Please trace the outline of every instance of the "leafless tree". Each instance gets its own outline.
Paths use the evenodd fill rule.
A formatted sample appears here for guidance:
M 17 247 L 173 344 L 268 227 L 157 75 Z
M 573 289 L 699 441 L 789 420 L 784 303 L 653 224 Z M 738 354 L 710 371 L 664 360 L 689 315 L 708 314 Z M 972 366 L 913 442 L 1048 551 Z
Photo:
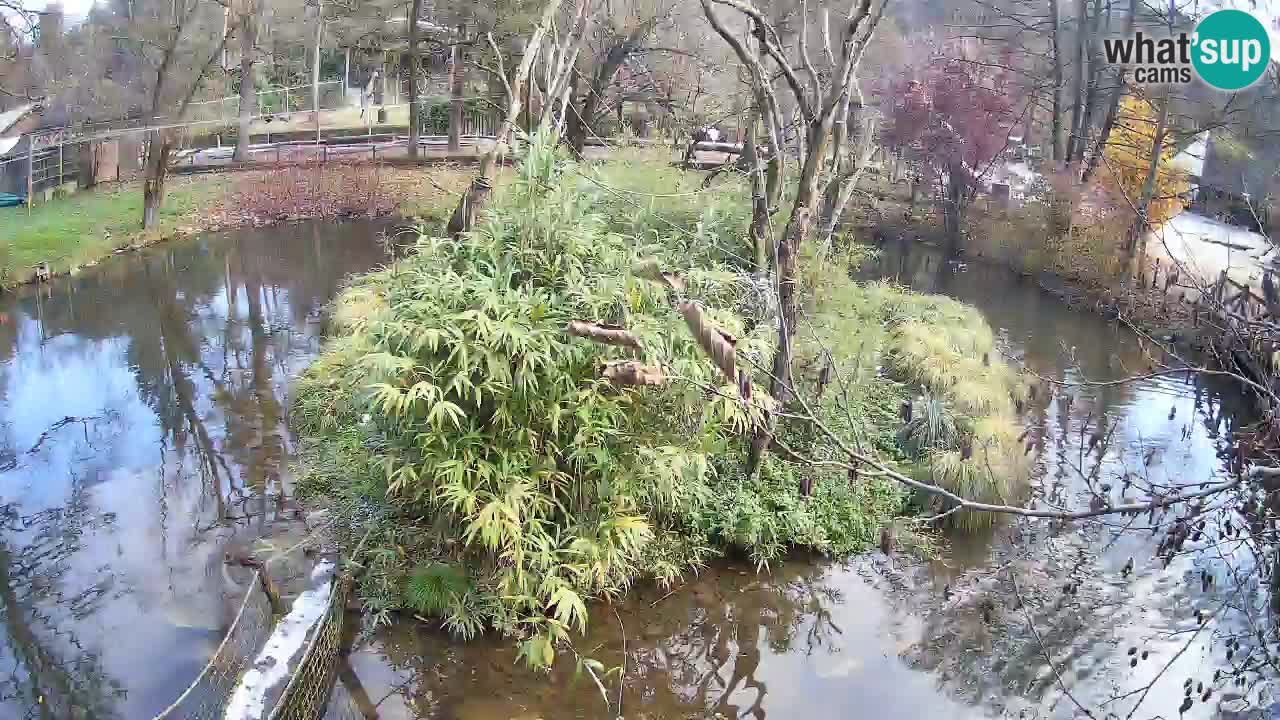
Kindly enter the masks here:
M 802 122 L 803 150 L 792 203 L 784 229 L 772 243 L 772 267 L 775 275 L 778 304 L 777 344 L 772 366 L 770 394 L 778 404 L 785 405 L 791 396 L 792 342 L 797 321 L 796 264 L 799 253 L 817 221 L 826 186 L 846 184 L 854 175 L 842 167 L 851 99 L 857 94 L 856 73 L 859 59 L 880 17 L 882 4 L 873 9 L 872 0 L 860 0 L 846 13 L 837 14 L 833 27 L 826 9 L 821 11 L 820 38 L 822 71 L 814 60 L 807 29 L 811 17 L 807 1 L 803 6 L 796 46 L 785 49 L 778 31 L 761 10 L 744 0 L 700 0 L 708 21 L 734 52 L 739 63 L 748 70 L 753 92 L 769 138 L 771 168 L 753 167 L 753 174 L 770 173 L 777 177 L 783 176 L 782 115 L 774 82 L 775 74 L 791 97 Z M 750 26 L 750 36 L 758 49 L 753 52 L 716 11 L 716 5 L 733 11 L 736 22 Z M 752 467 L 770 442 L 771 433 L 763 428 L 752 441 Z M 752 235 L 763 236 L 768 218 L 756 200 Z M 765 197 L 770 204 L 778 199 Z M 754 189 L 762 183 L 753 180 Z
M 491 33 L 485 38 L 499 64 L 497 75 L 503 79 L 507 105 L 505 117 L 490 147 L 482 157 L 477 174 L 460 199 L 447 226 L 448 235 L 455 236 L 468 231 L 473 227 L 477 215 L 487 204 L 492 190 L 494 174 L 500 156 L 514 131 L 523 108 L 524 89 L 529 80 L 535 62 L 542 56 L 543 44 L 551 33 L 555 33 L 555 19 L 562 0 L 547 0 L 537 24 L 525 44 L 523 53 L 510 81 L 506 80 L 507 75 L 501 52 Z M 570 58 L 576 58 L 582 37 L 580 22 L 575 22 L 569 30 L 566 42 L 550 41 L 556 47 L 549 60 L 553 66 L 562 68 L 551 86 L 548 96 L 553 98 L 562 96 L 572 65 Z M 577 0 L 574 18 L 580 21 L 587 0 Z M 565 62 L 559 62 L 558 54 L 565 58 Z
M 266 0 L 239 0 L 232 4 L 230 10 L 239 26 L 237 30 L 240 52 L 240 72 L 237 140 L 233 157 L 237 162 L 245 162 L 249 160 L 249 151 L 251 127 L 253 119 L 257 112 L 256 71 L 258 60 L 257 38 L 262 9 Z
M 218 60 L 235 27 L 232 23 L 223 31 L 223 6 L 216 3 L 188 0 L 172 3 L 161 0 L 144 12 L 136 11 L 126 27 L 127 37 L 152 64 L 147 120 L 152 129 L 148 131 L 143 184 L 143 228 L 155 226 L 164 197 L 171 153 L 180 131 L 174 127 L 182 122 L 208 71 Z

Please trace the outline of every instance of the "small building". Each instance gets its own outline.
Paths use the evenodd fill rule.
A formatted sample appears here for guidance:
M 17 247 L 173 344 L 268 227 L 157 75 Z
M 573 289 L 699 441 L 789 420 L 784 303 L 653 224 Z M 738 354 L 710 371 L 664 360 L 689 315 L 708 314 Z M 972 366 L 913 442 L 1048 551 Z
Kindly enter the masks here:
M 30 103 L 22 106 L 0 113 L 0 192 L 25 197 L 27 193 L 27 134 L 36 128 L 39 123 L 38 106 Z
M 81 178 L 82 156 L 89 144 L 69 142 L 66 127 L 43 127 L 47 120 L 40 105 L 29 104 L 0 114 L 0 193 L 26 198 L 29 189 L 35 199 L 51 197 L 54 191 L 60 188 L 74 189 L 75 185 L 87 185 L 97 178 Z

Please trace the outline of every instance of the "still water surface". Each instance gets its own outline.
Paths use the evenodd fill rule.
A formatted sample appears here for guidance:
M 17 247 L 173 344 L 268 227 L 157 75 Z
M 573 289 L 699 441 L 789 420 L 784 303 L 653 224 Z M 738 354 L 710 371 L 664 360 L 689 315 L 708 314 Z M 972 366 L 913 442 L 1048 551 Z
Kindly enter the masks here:
M 1076 701 L 1099 717 L 1127 717 L 1142 698 L 1134 718 L 1178 718 L 1188 676 L 1213 689 L 1206 703 L 1199 687 L 1186 717 L 1214 717 L 1225 694 L 1242 689 L 1211 681 L 1214 668 L 1226 667 L 1224 637 L 1248 624 L 1246 613 L 1223 606 L 1229 590 L 1238 579 L 1247 598 L 1263 597 L 1252 582 L 1248 557 L 1233 561 L 1243 572 L 1233 578 L 1211 549 L 1177 559 L 1166 569 L 1154 555 L 1153 533 L 1121 531 L 1150 525 L 1144 516 L 1072 525 L 1035 521 L 1005 523 L 992 532 L 953 538 L 940 559 L 927 563 L 873 555 L 840 563 L 798 557 L 760 576 L 746 563 L 722 562 L 672 590 L 641 586 L 616 608 L 597 607 L 579 652 L 625 670 L 624 684 L 610 683 L 610 712 L 589 677 L 576 678 L 568 662 L 547 676 L 524 671 L 508 641 L 498 638 L 461 645 L 411 622 L 356 641 L 340 685 L 365 717 L 482 720 L 609 717 L 619 706 L 627 718 L 803 718 L 807 720 L 1084 717 Z M 1103 480 L 1129 472 L 1145 483 L 1200 482 L 1226 476 L 1217 454 L 1239 394 L 1229 387 L 1201 386 L 1175 376 L 1040 396 L 1026 411 L 1037 469 L 1033 492 L 1039 501 L 1087 508 L 1091 496 L 1084 478 L 1101 456 Z M 1029 282 L 992 267 L 946 265 L 928 248 L 887 246 L 869 272 L 929 292 L 949 294 L 978 307 L 997 333 L 1005 353 L 1043 375 L 1066 381 L 1115 379 L 1150 367 L 1135 335 L 1092 314 L 1074 311 Z M 1102 453 L 1085 449 L 1098 428 L 1116 427 Z M 1192 613 L 1198 607 L 1217 613 L 1201 630 Z M 1214 588 L 1202 591 L 1202 568 L 1217 578 Z M 1112 501 L 1122 499 L 1121 482 L 1113 480 Z M 1253 687 L 1248 698 L 1255 703 L 1265 688 Z
M 221 559 L 229 546 L 284 531 L 294 520 L 288 471 L 290 437 L 285 425 L 288 383 L 319 351 L 322 309 L 347 274 L 372 268 L 385 258 L 374 225 L 301 225 L 204 237 L 112 259 L 82 274 L 0 298 L 0 643 L 0 718 L 149 718 L 172 701 L 202 668 L 229 622 L 238 588 L 228 587 Z
M 319 350 L 323 308 L 347 274 L 373 268 L 385 258 L 374 225 L 305 225 L 205 237 L 110 261 L 83 274 L 0 301 L 0 718 L 150 718 L 196 675 L 231 618 L 221 561 L 226 548 L 282 532 L 297 523 L 288 472 L 291 444 L 285 421 L 289 382 Z M 872 555 L 841 563 L 798 557 L 759 576 L 747 564 L 725 561 L 671 589 L 640 586 L 615 610 L 600 606 L 579 651 L 625 670 L 620 712 L 627 718 L 891 718 L 1075 717 L 1077 702 L 1125 717 L 1140 696 L 1139 718 L 1178 717 L 1185 677 L 1208 681 L 1224 661 L 1223 635 L 1243 626 L 1252 610 L 1225 607 L 1226 589 L 1239 581 L 1255 596 L 1247 557 L 1234 577 L 1210 550 L 1176 559 L 1167 569 L 1154 556 L 1152 534 L 1120 532 L 1127 519 L 1093 523 L 1010 522 L 987 534 L 954 538 L 941 558 L 929 563 Z M 1234 390 L 1165 378 L 1038 397 L 1025 414 L 1036 448 L 1038 500 L 1085 507 L 1091 498 L 1082 475 L 1100 455 L 1084 448 L 1099 426 L 1116 427 L 1102 455 L 1103 476 L 1140 472 L 1145 482 L 1201 482 L 1225 475 L 1217 452 L 1233 418 Z M 525 672 L 502 637 L 462 645 L 413 622 L 356 637 L 338 675 L 345 708 L 364 718 L 608 718 L 596 686 L 561 665 L 549 676 Z M 1067 380 L 1117 378 L 1149 362 L 1133 335 L 1094 316 L 1072 311 L 1034 286 L 993 268 L 947 266 L 926 249 L 889 246 L 872 272 L 926 291 L 950 294 L 982 309 L 1008 353 L 1041 374 Z M 1194 705 L 1186 717 L 1212 717 L 1227 688 Z M 1216 613 L 1201 631 L 1191 613 L 1200 607 Z M 1219 578 L 1212 589 L 1202 590 L 1202 569 Z M 614 714 L 619 683 L 609 682 Z

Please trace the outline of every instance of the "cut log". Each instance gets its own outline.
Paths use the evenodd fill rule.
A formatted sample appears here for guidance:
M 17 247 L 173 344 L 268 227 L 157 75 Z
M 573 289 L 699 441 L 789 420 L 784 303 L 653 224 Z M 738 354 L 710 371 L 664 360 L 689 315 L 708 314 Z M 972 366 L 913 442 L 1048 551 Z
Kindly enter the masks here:
M 622 347 L 627 347 L 637 350 L 641 349 L 639 340 L 635 335 L 619 326 L 595 323 L 579 320 L 574 320 L 569 322 L 566 329 L 569 335 L 576 337 L 581 337 L 605 344 Z
M 690 302 L 682 302 L 679 307 L 681 313 L 699 345 L 730 382 L 739 382 L 736 364 L 736 338 L 710 323 L 703 317 L 701 308 L 698 304 Z
M 615 386 L 632 386 L 663 385 L 666 381 L 666 375 L 659 366 L 647 365 L 635 360 L 620 360 L 605 363 L 601 370 L 601 376 Z

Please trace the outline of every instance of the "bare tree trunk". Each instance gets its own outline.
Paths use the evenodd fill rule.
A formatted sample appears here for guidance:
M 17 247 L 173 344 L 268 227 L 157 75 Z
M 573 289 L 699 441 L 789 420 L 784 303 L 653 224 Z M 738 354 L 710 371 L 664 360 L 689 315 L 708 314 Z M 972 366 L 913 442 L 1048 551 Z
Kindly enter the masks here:
M 580 81 L 580 73 L 576 69 L 572 71 L 567 92 L 569 96 L 566 108 L 567 117 L 564 118 L 565 132 L 565 138 L 571 149 L 577 146 L 578 138 L 581 137 L 583 146 L 585 146 L 586 131 L 582 115 L 578 105 L 578 88 Z
M 1082 181 L 1087 182 L 1095 170 L 1104 152 L 1117 119 L 1120 102 L 1126 92 L 1125 71 L 1122 66 L 1116 66 L 1114 76 L 1116 85 L 1110 98 L 1108 108 L 1100 129 L 1098 138 L 1089 157 L 1082 175 Z M 1138 10 L 1138 0 L 1131 0 L 1122 36 L 1127 38 L 1133 35 L 1135 20 Z
M 419 56 L 419 33 L 418 21 L 421 15 L 422 0 L 412 0 L 409 14 L 408 41 L 409 62 L 408 67 L 409 103 L 408 120 L 409 124 L 407 153 L 409 158 L 416 159 L 419 154 L 420 128 L 420 118 L 419 77 L 421 73 L 421 60 Z
M 1118 115 L 1120 101 L 1125 93 L 1124 71 L 1121 67 L 1116 69 L 1117 85 L 1108 103 L 1107 111 L 1100 128 L 1098 137 L 1088 158 L 1080 180 L 1086 184 L 1093 175 L 1109 141 L 1109 137 L 1115 125 Z
M 143 228 L 148 229 L 154 226 L 163 203 L 169 158 L 172 148 L 171 130 L 153 130 L 148 132 L 148 139 L 144 170 Z M 168 75 L 178 51 L 178 44 L 181 40 L 183 27 L 187 15 L 173 28 L 161 62 L 157 69 L 155 85 L 152 90 L 151 115 L 152 121 L 159 116 L 164 99 Z M 218 60 L 230 36 L 225 32 L 209 57 L 197 67 L 195 75 L 181 100 L 173 117 L 173 121 L 182 121 L 209 68 Z
M 843 119 L 834 129 L 832 172 L 825 191 L 821 208 L 819 229 L 824 249 L 830 244 L 863 171 L 869 161 L 873 145 L 871 127 L 862 127 L 863 96 L 856 73 L 850 80 L 850 89 L 842 99 L 838 117 Z M 849 142 L 853 142 L 853 155 L 850 157 Z
M 461 43 L 466 31 L 465 25 L 459 24 L 456 29 L 455 41 L 451 49 L 450 72 L 450 113 L 448 127 L 448 150 L 455 153 L 460 150 L 464 105 L 465 79 L 464 54 Z
M 767 234 L 768 216 L 768 203 L 766 198 L 764 172 L 761 166 L 755 139 L 760 110 L 753 108 L 749 115 L 746 134 L 743 143 L 742 162 L 751 182 L 752 211 L 751 230 L 753 257 L 758 271 L 765 272 L 769 267 Z
M 1050 152 L 1050 159 L 1056 164 L 1062 161 L 1061 151 L 1062 131 L 1062 106 L 1063 76 L 1059 38 L 1060 30 L 1060 24 L 1058 0 L 1049 0 L 1050 32 L 1052 72 L 1051 123 Z
M 316 135 L 316 143 L 320 142 L 320 79 L 321 47 L 323 32 L 323 0 L 317 0 L 316 10 L 317 14 L 314 38 L 314 49 L 312 73 L 312 106 Z
M 1163 145 L 1168 126 L 1169 109 L 1171 101 L 1170 90 L 1166 87 L 1161 100 L 1156 129 L 1152 139 L 1150 156 L 1147 173 L 1141 195 L 1135 202 L 1135 216 L 1125 243 L 1126 271 L 1131 272 L 1140 249 L 1139 242 L 1149 227 L 1149 205 L 1154 195 L 1163 149 Z M 1169 11 L 1166 19 L 1170 34 L 1173 33 L 1175 18 L 1174 0 L 1170 0 Z
M 833 84 L 825 93 L 815 89 L 811 98 L 791 69 L 791 62 L 770 36 L 766 21 L 753 6 L 731 3 L 761 30 L 752 34 L 762 45 L 767 55 L 781 67 L 796 103 L 796 112 L 804 118 L 803 161 L 797 182 L 794 200 L 784 232 L 774 246 L 778 304 L 777 345 L 773 356 L 770 393 L 779 407 L 785 407 L 793 392 L 791 370 L 798 305 L 796 267 L 798 257 L 811 228 L 822 195 L 818 189 L 819 174 L 827 167 L 827 152 L 837 111 L 847 108 L 847 98 L 863 45 L 878 21 L 879 13 L 871 15 L 871 2 L 864 0 L 844 26 L 841 58 Z M 742 40 L 719 19 L 712 6 L 713 0 L 701 0 L 704 16 L 751 74 L 752 87 L 770 135 L 771 162 L 780 164 L 784 156 L 780 116 L 771 73 L 766 71 L 761 58 L 753 57 Z M 772 445 L 772 423 L 765 423 L 755 429 L 750 443 L 747 472 L 754 473 L 765 449 Z M 817 71 L 810 66 L 811 87 L 820 85 Z M 870 17 L 866 35 L 859 37 L 862 22 Z M 807 494 L 809 488 L 803 482 L 800 493 Z
M 817 190 L 818 174 L 824 162 L 831 129 L 829 122 L 814 122 L 806 127 L 805 145 L 808 151 L 801 169 L 790 219 L 778 244 L 777 267 L 780 322 L 778 330 L 778 344 L 775 350 L 770 394 L 781 405 L 785 405 L 791 391 L 792 339 L 794 335 L 797 313 L 796 290 L 796 260 L 810 229 L 819 198 Z
M 508 108 L 506 116 L 490 148 L 482 158 L 477 175 L 462 196 L 451 217 L 446 231 L 452 238 L 467 232 L 473 227 L 476 216 L 483 210 L 491 195 L 493 171 L 502 148 L 518 120 L 521 112 L 524 86 L 528 82 L 533 62 L 537 58 L 543 38 L 553 21 L 561 0 L 547 0 L 538 25 L 533 32 L 527 44 L 524 56 L 516 70 L 508 96 Z
M 1167 90 L 1161 101 L 1156 130 L 1153 136 L 1150 151 L 1151 153 L 1146 176 L 1140 197 L 1134 199 L 1135 217 L 1126 239 L 1125 250 L 1127 262 L 1130 266 L 1137 253 L 1139 241 L 1148 229 L 1148 210 L 1154 194 L 1168 122 L 1170 100 Z
M 1076 156 L 1076 148 L 1080 139 L 1085 83 L 1085 72 L 1088 61 L 1086 50 L 1087 24 L 1087 0 L 1077 0 L 1078 10 L 1076 18 L 1076 43 L 1074 77 L 1072 88 L 1072 105 L 1070 130 L 1066 145 L 1065 164 L 1070 165 Z
M 239 18 L 240 48 L 240 81 L 237 142 L 232 159 L 237 162 L 247 162 L 249 158 L 250 137 L 252 120 L 256 110 L 256 65 L 255 50 L 257 35 L 257 18 L 256 9 L 251 5 L 246 8 Z
M 1098 100 L 1098 82 L 1102 72 L 1102 56 L 1100 50 L 1100 45 L 1097 41 L 1101 24 L 1102 0 L 1093 0 L 1092 20 L 1089 26 L 1087 42 L 1087 53 L 1090 59 L 1090 65 L 1088 69 L 1088 80 L 1084 98 L 1084 108 L 1079 130 L 1080 134 L 1075 145 L 1075 155 L 1068 160 L 1074 164 L 1082 161 L 1088 144 L 1088 138 L 1093 122 L 1093 118 Z
M 821 203 L 819 226 L 824 229 L 832 222 L 842 187 L 840 180 L 847 151 L 846 147 L 851 133 L 849 126 L 857 121 L 851 113 L 852 103 L 851 93 L 847 92 L 840 98 L 840 105 L 833 130 L 832 155 L 828 176 Z
M 946 197 L 944 201 L 944 228 L 947 239 L 949 256 L 958 255 L 963 249 L 963 222 L 968 203 L 969 185 L 967 172 L 959 161 L 951 161 L 946 172 Z
M 588 134 L 594 134 L 595 123 L 605 96 L 617 73 L 627 58 L 642 48 L 647 37 L 656 23 L 656 18 L 638 26 L 609 49 L 587 88 L 579 113 L 578 123 L 573 126 L 574 131 L 569 138 L 572 149 L 577 156 L 582 154 Z
M 785 406 L 793 390 L 792 383 L 793 341 L 798 314 L 796 260 L 809 232 L 820 196 L 817 190 L 818 174 L 825 160 L 824 156 L 830 133 L 830 122 L 814 122 L 806 125 L 806 145 L 808 149 L 797 185 L 796 195 L 787 225 L 777 245 L 775 262 L 777 282 L 778 308 L 777 340 L 771 370 L 770 393 L 780 407 Z M 747 464 L 748 475 L 755 472 L 765 449 L 772 444 L 773 433 L 770 425 L 756 428 L 751 439 Z
M 155 226 L 164 198 L 169 156 L 171 151 L 171 143 L 166 131 L 155 130 L 148 132 L 148 138 L 144 170 L 144 181 L 143 228 L 148 229 Z

